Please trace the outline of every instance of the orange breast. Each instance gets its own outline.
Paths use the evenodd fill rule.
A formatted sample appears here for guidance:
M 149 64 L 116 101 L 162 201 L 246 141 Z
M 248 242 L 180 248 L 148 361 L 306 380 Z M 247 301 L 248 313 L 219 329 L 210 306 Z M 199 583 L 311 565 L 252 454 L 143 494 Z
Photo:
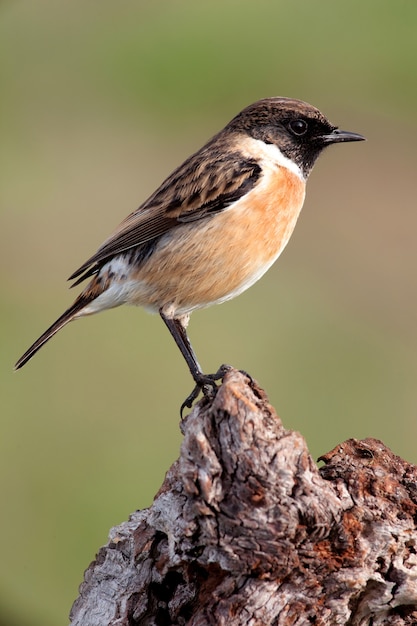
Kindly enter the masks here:
M 304 201 L 305 183 L 294 173 L 285 168 L 276 166 L 266 169 L 254 189 L 228 209 L 206 220 L 193 222 L 174 229 L 163 237 L 149 260 L 138 269 L 134 276 L 138 288 L 132 294 L 131 302 L 152 308 L 168 306 L 179 315 L 210 304 L 227 300 L 242 292 L 259 279 L 277 258 L 290 238 Z

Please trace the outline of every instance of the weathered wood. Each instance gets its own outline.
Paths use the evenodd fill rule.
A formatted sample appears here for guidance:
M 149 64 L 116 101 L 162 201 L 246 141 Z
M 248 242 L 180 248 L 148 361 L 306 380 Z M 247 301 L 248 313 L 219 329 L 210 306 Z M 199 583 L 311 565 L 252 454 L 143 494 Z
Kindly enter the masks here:
M 398 458 L 377 439 L 348 440 L 320 458 L 326 463 L 320 470 L 313 461 L 300 434 L 285 429 L 261 389 L 245 375 L 232 369 L 226 376 L 213 401 L 203 399 L 182 423 L 184 437 L 180 457 L 171 467 L 150 509 L 133 513 L 129 521 L 111 530 L 109 543 L 101 549 L 87 571 L 71 613 L 71 626 L 260 625 L 392 625 L 417 624 L 417 468 Z

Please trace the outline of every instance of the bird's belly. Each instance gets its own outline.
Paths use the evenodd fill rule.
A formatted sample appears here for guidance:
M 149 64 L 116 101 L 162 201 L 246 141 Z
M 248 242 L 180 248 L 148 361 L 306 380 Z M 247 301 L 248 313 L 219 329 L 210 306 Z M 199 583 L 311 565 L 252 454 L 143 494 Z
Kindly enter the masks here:
M 225 211 L 205 220 L 185 224 L 174 229 L 162 237 L 149 259 L 130 274 L 130 279 L 138 285 L 129 301 L 153 309 L 168 308 L 173 315 L 182 315 L 211 304 L 223 302 L 239 294 L 256 282 L 276 260 L 289 240 L 303 204 L 305 184 L 298 176 L 283 168 L 266 172 L 261 183 L 253 190 Z

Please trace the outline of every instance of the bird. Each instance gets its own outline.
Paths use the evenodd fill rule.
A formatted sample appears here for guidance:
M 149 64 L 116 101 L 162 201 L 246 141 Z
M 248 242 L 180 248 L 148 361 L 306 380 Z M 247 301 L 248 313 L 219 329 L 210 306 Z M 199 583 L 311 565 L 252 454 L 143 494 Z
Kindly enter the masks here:
M 171 173 L 149 198 L 122 221 L 109 238 L 68 279 L 76 286 L 89 278 L 88 283 L 72 304 L 31 346 L 15 364 L 18 370 L 53 336 L 71 321 L 124 304 L 139 305 L 152 312 L 158 312 L 179 348 L 196 385 L 180 408 L 190 407 L 201 391 L 206 395 L 212 395 L 228 366 L 222 366 L 215 374 L 204 374 L 188 337 L 187 328 L 191 312 L 235 298 L 259 280 L 281 254 L 292 234 L 304 202 L 307 179 L 319 154 L 330 144 L 365 140 L 362 135 L 337 128 L 315 107 L 301 100 L 284 97 L 272 97 L 262 99 L 244 108 L 219 132 Z

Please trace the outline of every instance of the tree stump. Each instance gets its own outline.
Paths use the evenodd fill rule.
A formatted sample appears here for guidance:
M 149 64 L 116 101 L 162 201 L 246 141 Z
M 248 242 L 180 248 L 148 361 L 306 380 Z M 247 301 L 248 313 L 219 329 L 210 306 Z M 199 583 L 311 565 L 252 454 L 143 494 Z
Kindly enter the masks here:
M 109 543 L 100 549 L 95 561 L 89 566 L 71 613 L 71 626 L 166 626 L 170 625 L 215 626 L 392 625 L 417 624 L 417 468 L 394 455 L 382 442 L 372 439 L 345 441 L 321 458 L 325 465 L 318 470 L 301 435 L 284 428 L 262 389 L 244 373 L 229 370 L 213 401 L 203 398 L 181 424 L 184 437 L 179 458 L 171 467 L 150 509 L 134 512 L 128 521 L 111 530 Z

